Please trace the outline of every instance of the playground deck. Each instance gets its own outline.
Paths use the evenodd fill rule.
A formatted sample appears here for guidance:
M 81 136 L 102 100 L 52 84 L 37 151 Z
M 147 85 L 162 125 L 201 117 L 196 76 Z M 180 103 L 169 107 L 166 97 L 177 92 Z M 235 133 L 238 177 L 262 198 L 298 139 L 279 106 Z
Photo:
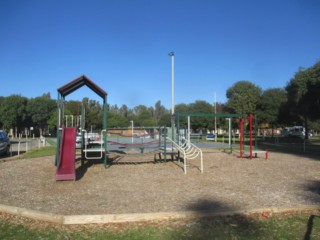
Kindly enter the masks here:
M 25 159 L 1 162 L 0 173 L 0 204 L 67 215 L 82 214 L 108 214 L 185 211 L 213 211 L 264 208 L 282 208 L 295 207 L 303 205 L 320 205 L 320 196 L 318 191 L 320 184 L 320 165 L 318 159 L 309 158 L 290 154 L 270 153 L 267 161 L 263 156 L 250 160 L 246 158 L 241 159 L 234 155 L 225 153 L 215 150 L 204 150 L 204 173 L 199 175 L 198 162 L 197 160 L 194 167 L 192 161 L 188 167 L 188 174 L 183 174 L 183 168 L 174 162 L 160 163 L 155 163 L 150 156 L 141 156 L 115 159 L 113 165 L 105 169 L 102 162 L 90 160 L 82 167 L 80 161 L 76 161 L 76 181 L 68 181 L 54 182 L 54 176 L 55 168 L 53 164 L 55 157 L 49 157 L 34 159 Z

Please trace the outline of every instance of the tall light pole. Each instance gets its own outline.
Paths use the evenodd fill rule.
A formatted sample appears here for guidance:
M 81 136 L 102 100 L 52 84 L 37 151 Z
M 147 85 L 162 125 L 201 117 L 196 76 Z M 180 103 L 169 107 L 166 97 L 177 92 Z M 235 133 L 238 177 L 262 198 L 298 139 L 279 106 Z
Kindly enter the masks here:
M 172 109 L 172 114 L 173 116 L 175 112 L 174 105 L 174 53 L 173 51 L 169 53 L 169 56 L 171 56 L 172 62 L 172 83 L 171 81 L 172 85 L 172 97 L 171 95 L 172 99 L 171 103 Z
M 174 142 L 175 140 L 175 128 L 174 124 L 175 126 L 174 116 L 175 112 L 174 99 L 174 53 L 172 50 L 169 54 L 170 58 L 171 56 L 172 64 L 172 83 L 171 81 L 172 90 L 171 95 L 172 93 L 171 110 L 171 122 L 172 134 L 172 138 Z
M 215 123 L 215 142 L 217 142 L 217 125 L 216 110 L 216 103 L 217 105 L 216 96 L 216 91 L 214 94 L 214 99 L 215 97 L 214 102 L 214 106 L 215 120 L 214 118 L 215 122 L 214 125 Z

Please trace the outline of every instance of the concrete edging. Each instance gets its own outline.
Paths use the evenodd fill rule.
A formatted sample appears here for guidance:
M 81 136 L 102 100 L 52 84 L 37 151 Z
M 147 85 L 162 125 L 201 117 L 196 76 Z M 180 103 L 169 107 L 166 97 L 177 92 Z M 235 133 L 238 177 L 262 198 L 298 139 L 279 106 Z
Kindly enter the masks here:
M 64 216 L 55 214 L 38 211 L 22 208 L 11 206 L 0 204 L 0 212 L 8 213 L 13 215 L 30 218 L 35 220 L 39 220 L 48 222 L 55 223 L 63 224 L 64 220 Z
M 304 205 L 290 208 L 268 208 L 236 210 L 223 210 L 206 212 L 196 211 L 172 212 L 145 213 L 119 214 L 84 215 L 62 215 L 44 212 L 0 204 L 0 212 L 42 221 L 66 225 L 79 224 L 99 224 L 114 223 L 137 222 L 144 222 L 162 220 L 193 219 L 197 218 L 212 217 L 222 216 L 243 215 L 270 213 L 268 214 L 277 213 L 301 212 L 312 211 L 320 211 L 320 206 L 313 205 L 309 206 Z

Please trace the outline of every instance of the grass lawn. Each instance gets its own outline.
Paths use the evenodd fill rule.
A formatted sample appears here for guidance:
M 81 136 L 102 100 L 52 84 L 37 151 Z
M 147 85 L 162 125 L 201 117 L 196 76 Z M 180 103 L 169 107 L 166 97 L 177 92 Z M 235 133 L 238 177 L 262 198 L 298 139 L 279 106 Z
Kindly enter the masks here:
M 239 216 L 208 219 L 170 225 L 170 221 L 165 224 L 151 225 L 136 224 L 126 225 L 111 228 L 106 225 L 86 225 L 74 227 L 75 226 L 63 226 L 37 227 L 37 224 L 26 225 L 15 223 L 11 220 L 6 220 L 0 219 L 0 239 L 112 239 L 162 239 L 244 239 L 320 239 L 320 216 L 310 215 L 293 215 L 288 216 L 281 216 L 266 218 L 261 217 L 249 218 Z
M 54 155 L 56 150 L 56 146 L 46 146 L 48 147 L 43 147 L 39 149 L 34 150 L 29 152 L 27 152 L 19 156 L 20 159 L 34 158 L 39 157 L 50 156 Z

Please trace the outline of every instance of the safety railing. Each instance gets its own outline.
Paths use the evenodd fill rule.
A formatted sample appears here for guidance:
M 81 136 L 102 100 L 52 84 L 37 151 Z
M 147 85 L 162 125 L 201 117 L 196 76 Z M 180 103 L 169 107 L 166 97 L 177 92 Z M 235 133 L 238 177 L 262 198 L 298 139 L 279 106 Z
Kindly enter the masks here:
M 100 140 L 98 141 L 94 141 L 94 144 L 96 144 L 101 147 L 95 148 L 88 148 L 90 142 L 87 136 L 87 143 L 85 141 L 84 146 L 83 152 L 85 153 L 85 158 L 88 159 L 93 159 L 102 158 L 104 153 L 105 153 L 104 144 L 103 135 L 104 131 L 106 134 L 106 129 L 104 129 L 101 131 Z M 100 153 L 100 155 L 92 157 L 88 156 L 88 153 L 94 153 L 92 152 L 96 153 Z M 87 131 L 83 129 L 84 130 L 82 130 L 85 135 L 88 136 L 87 133 Z M 91 144 L 93 144 L 92 142 Z

